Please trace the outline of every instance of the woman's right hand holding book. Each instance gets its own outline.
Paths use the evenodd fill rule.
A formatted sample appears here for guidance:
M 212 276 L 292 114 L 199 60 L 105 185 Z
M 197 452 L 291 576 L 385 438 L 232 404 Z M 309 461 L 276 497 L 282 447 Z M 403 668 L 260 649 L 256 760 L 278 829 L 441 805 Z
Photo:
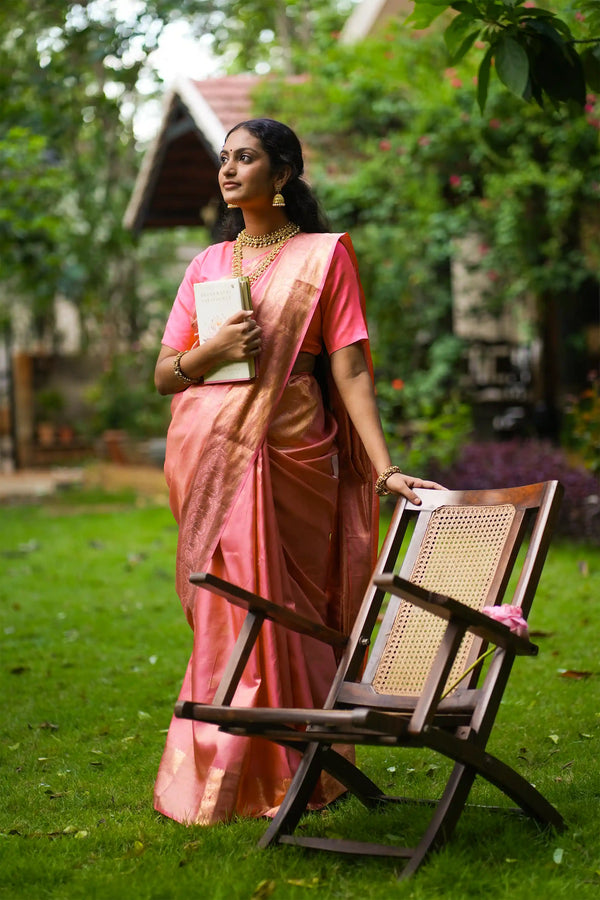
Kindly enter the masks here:
M 262 347 L 262 330 L 253 318 L 252 310 L 240 310 L 226 320 L 213 337 L 199 345 L 197 343 L 177 360 L 179 353 L 176 349 L 163 345 L 159 354 L 155 371 L 155 384 L 159 392 L 164 395 L 178 393 L 193 383 L 201 380 L 206 373 L 224 363 L 241 361 L 258 355 Z M 173 364 L 178 362 L 180 374 L 177 374 Z M 192 331 L 196 332 L 197 325 L 192 321 Z
M 204 345 L 211 344 L 213 353 L 221 361 L 237 361 L 257 356 L 261 352 L 262 342 L 262 330 L 253 317 L 253 312 L 249 310 L 240 310 L 228 319 L 214 336 Z

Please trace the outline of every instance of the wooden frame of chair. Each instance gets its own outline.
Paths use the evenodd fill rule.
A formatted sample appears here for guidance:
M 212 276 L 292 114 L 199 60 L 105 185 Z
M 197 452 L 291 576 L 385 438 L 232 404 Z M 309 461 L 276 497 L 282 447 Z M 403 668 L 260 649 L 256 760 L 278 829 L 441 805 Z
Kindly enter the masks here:
M 431 853 L 448 841 L 462 813 L 477 774 L 500 789 L 526 814 L 543 826 L 564 827 L 562 816 L 524 777 L 485 750 L 516 655 L 535 655 L 538 647 L 480 611 L 482 606 L 503 603 L 513 570 L 519 570 L 511 601 L 527 619 L 543 567 L 563 493 L 558 481 L 493 491 L 419 491 L 420 507 L 401 500 L 397 504 L 368 589 L 349 638 L 208 574 L 194 574 L 190 580 L 248 609 L 248 615 L 212 705 L 183 701 L 176 706 L 176 715 L 214 723 L 230 733 L 264 738 L 298 749 L 303 756 L 279 811 L 258 844 L 262 847 L 278 842 L 346 853 L 406 858 L 401 878 L 411 875 Z M 435 812 L 416 847 L 400 847 L 338 839 L 299 837 L 293 835 L 322 771 L 330 773 L 368 808 L 385 802 L 406 803 L 408 798 L 387 796 L 359 767 L 337 752 L 334 745 L 350 743 L 396 747 L 429 747 L 455 763 L 441 798 L 433 802 Z M 322 710 L 245 709 L 230 706 L 238 680 L 265 617 L 345 650 Z M 417 685 L 397 686 L 397 660 L 416 643 L 424 662 Z M 366 666 L 365 657 L 385 596 L 391 598 Z M 480 686 L 481 666 L 476 663 L 489 643 L 497 647 Z M 455 585 L 463 597 L 451 596 L 445 585 Z M 468 673 L 450 692 L 448 682 Z M 401 571 L 394 572 L 402 548 Z M 411 661 L 409 682 L 418 667 Z M 519 554 L 529 533 L 526 552 Z

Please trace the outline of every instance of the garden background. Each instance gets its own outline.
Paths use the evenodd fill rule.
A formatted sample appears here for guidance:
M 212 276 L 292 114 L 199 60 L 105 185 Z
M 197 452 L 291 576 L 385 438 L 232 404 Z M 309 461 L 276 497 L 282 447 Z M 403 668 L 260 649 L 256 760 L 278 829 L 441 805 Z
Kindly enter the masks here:
M 131 233 L 122 224 L 145 148 L 135 131 L 140 109 L 164 90 L 147 64 L 167 23 L 185 19 L 199 36 L 208 32 L 227 72 L 265 72 L 254 107 L 293 124 L 307 147 L 310 174 L 335 229 L 351 231 L 368 300 L 380 407 L 393 453 L 405 469 L 442 478 L 449 486 L 476 487 L 558 478 L 566 485 L 566 504 L 533 613 L 541 659 L 518 663 L 498 729 L 496 749 L 535 779 L 570 822 L 568 833 L 557 841 L 509 820 L 500 828 L 476 810 L 450 848 L 409 885 L 396 886 L 393 865 L 324 861 L 290 851 L 255 852 L 262 822 L 187 831 L 157 817 L 150 806 L 153 777 L 190 642 L 172 587 L 175 530 L 163 499 L 76 486 L 42 503 L 2 506 L 1 681 L 6 700 L 0 736 L 4 803 L 0 823 L 0 891 L 6 897 L 180 897 L 199 889 L 211 897 L 290 896 L 442 897 L 598 895 L 598 630 L 600 402 L 598 394 L 598 223 L 600 107 L 592 64 L 583 103 L 568 97 L 528 103 L 492 75 L 482 112 L 479 66 L 498 30 L 488 25 L 474 33 L 464 58 L 441 36 L 448 20 L 417 31 L 391 20 L 381 33 L 349 46 L 338 39 L 352 2 L 208 2 L 86 3 L 16 0 L 0 9 L 2 123 L 0 134 L 0 334 L 9 351 L 17 338 L 37 357 L 36 416 L 75 431 L 86 450 L 85 471 L 91 472 L 105 432 L 123 432 L 134 449 L 165 436 L 169 403 L 152 389 L 152 372 L 162 327 L 183 270 L 182 247 L 195 252 L 211 238 L 208 228 Z M 475 251 L 467 267 L 479 278 L 481 315 L 518 319 L 527 345 L 538 353 L 537 379 L 524 417 L 494 430 L 464 377 L 465 340 L 455 333 L 452 267 L 466 238 Z M 438 760 L 374 756 L 369 765 L 418 793 L 436 792 Z M 553 3 L 578 39 L 589 39 L 598 0 L 575 5 Z M 74 312 L 80 342 L 75 353 L 65 356 L 57 323 L 57 300 Z M 335 832 L 361 815 L 349 806 L 323 818 L 323 828 Z M 61 396 L 52 379 L 66 370 L 77 396 Z M 534 6 L 499 2 L 487 5 L 505 15 Z M 492 802 L 483 788 L 478 802 Z

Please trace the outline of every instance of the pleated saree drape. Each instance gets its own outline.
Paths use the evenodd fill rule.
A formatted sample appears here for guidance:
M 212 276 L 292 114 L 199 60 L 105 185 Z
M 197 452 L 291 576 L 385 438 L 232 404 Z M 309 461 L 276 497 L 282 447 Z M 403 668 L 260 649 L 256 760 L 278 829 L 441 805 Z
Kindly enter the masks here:
M 165 464 L 171 507 L 179 526 L 176 580 L 177 590 L 193 633 L 193 650 L 179 697 L 210 703 L 246 613 L 188 582 L 193 571 L 209 571 L 309 617 L 348 631 L 366 586 L 373 563 L 377 533 L 371 464 L 334 391 L 333 414 L 324 407 L 318 383 L 310 374 L 289 375 L 319 298 L 337 241 L 342 240 L 353 258 L 348 236 L 299 234 L 289 243 L 253 297 L 256 318 L 264 332 L 258 377 L 254 382 L 230 385 L 192 386 L 174 397 Z M 172 718 L 155 788 L 155 809 L 183 823 L 209 824 L 236 816 L 273 815 L 282 800 L 299 758 L 295 752 L 263 741 L 226 735 L 212 725 Z M 323 702 L 336 669 L 331 648 L 265 622 L 233 702 L 245 706 L 318 706 Z M 341 793 L 339 784 L 323 781 L 312 800 L 317 808 Z

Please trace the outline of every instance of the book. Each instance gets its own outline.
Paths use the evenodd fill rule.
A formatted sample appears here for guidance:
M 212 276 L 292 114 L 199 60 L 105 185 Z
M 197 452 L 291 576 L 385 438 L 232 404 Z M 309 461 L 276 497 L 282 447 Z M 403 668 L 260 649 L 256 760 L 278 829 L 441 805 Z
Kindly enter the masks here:
M 244 276 L 230 279 L 193 283 L 198 326 L 198 336 L 200 344 L 213 337 L 226 321 L 238 311 L 252 309 L 249 279 Z M 256 374 L 254 357 L 249 357 L 240 361 L 226 362 L 208 371 L 204 376 L 204 383 L 216 383 L 252 380 Z

